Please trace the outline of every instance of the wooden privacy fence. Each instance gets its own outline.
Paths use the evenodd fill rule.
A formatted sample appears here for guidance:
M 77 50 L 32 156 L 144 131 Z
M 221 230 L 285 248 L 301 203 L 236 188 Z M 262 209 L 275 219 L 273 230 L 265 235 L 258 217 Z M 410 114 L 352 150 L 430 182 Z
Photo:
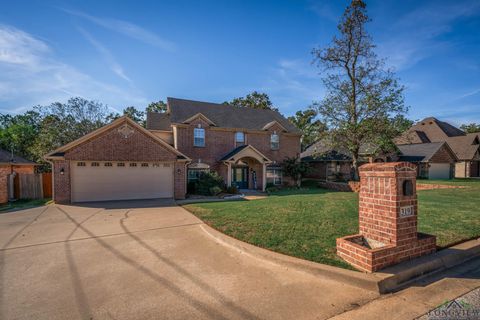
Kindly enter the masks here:
M 14 197 L 17 199 L 37 199 L 48 198 L 52 197 L 52 177 L 51 173 L 46 173 L 24 174 L 20 173 L 15 175 L 14 182 Z

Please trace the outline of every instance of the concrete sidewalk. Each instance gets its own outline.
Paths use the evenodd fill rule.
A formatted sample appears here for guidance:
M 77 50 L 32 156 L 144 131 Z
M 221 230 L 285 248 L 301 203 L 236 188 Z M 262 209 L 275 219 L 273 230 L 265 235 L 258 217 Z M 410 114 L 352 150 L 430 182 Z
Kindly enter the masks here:
M 408 288 L 393 294 L 385 295 L 362 306 L 348 312 L 343 313 L 330 319 L 340 320 L 355 319 L 369 320 L 384 319 L 414 319 L 423 315 L 435 308 L 446 302 L 454 299 L 480 287 L 480 258 L 477 258 L 454 268 L 424 279 L 413 284 Z M 421 319 L 428 319 L 424 317 Z

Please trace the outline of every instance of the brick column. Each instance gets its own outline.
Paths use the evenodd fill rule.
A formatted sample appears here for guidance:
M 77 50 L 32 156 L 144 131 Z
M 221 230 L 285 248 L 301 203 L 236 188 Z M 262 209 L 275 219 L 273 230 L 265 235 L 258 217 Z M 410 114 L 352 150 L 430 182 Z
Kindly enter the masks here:
M 186 195 L 187 188 L 186 169 L 186 163 L 184 162 L 175 162 L 174 169 L 174 198 L 177 199 L 185 199 Z
M 344 237 L 337 239 L 337 254 L 349 263 L 358 269 L 369 272 L 376 271 L 399 262 L 435 252 L 436 248 L 436 240 L 434 236 L 423 234 L 417 232 L 416 166 L 406 162 L 398 162 L 394 163 L 376 163 L 366 164 L 360 167 L 359 224 L 359 234 Z
M 53 163 L 53 200 L 57 203 L 71 203 L 71 192 L 70 169 L 70 161 L 66 160 L 55 160 Z

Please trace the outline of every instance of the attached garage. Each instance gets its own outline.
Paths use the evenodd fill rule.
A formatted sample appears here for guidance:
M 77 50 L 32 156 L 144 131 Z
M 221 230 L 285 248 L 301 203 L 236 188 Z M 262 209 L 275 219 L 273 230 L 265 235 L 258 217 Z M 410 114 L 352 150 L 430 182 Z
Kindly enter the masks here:
M 53 166 L 54 189 L 53 199 L 59 203 L 144 199 L 167 198 L 184 199 L 186 192 L 186 167 L 190 159 L 171 146 L 167 142 L 156 136 L 127 117 L 121 117 L 110 124 L 58 149 L 46 156 Z
M 449 163 L 430 163 L 429 169 L 428 172 L 428 178 L 431 179 L 450 179 L 452 170 L 451 169 L 451 164 Z
M 71 184 L 72 202 L 143 199 L 170 198 L 174 197 L 173 182 L 173 163 L 138 162 L 113 162 L 73 161 L 71 167 Z

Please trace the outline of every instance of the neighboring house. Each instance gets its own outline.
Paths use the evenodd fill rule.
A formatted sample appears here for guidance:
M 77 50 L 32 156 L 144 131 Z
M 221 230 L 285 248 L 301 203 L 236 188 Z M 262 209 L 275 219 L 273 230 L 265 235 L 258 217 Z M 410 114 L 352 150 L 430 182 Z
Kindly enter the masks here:
M 48 154 L 45 158 L 52 162 L 54 178 L 54 201 L 63 203 L 74 202 L 131 199 L 164 198 L 172 197 L 178 199 L 185 198 L 187 183 L 198 178 L 199 173 L 203 171 L 215 170 L 223 177 L 227 185 L 235 185 L 240 188 L 264 190 L 267 183 L 280 184 L 291 182 L 282 175 L 280 163 L 287 157 L 296 157 L 300 152 L 300 140 L 301 132 L 276 111 L 234 107 L 227 105 L 179 99 L 167 98 L 167 113 L 147 113 L 147 129 L 142 127 L 127 117 L 123 117 L 91 133 Z
M 455 154 L 446 142 L 435 142 L 433 143 L 421 143 L 402 145 L 398 145 L 398 148 L 401 154 L 397 160 L 400 161 L 404 161 L 413 163 L 417 165 L 417 177 L 431 179 L 449 179 L 453 178 L 455 165 L 457 158 Z
M 310 167 L 310 172 L 304 177 L 307 178 L 325 180 L 351 180 L 353 177 L 353 173 L 352 158 L 349 151 L 345 148 L 337 147 L 332 147 L 332 143 L 328 137 L 320 140 L 308 147 L 305 151 L 301 153 L 301 160 L 308 163 Z M 384 162 L 392 160 L 390 155 L 377 155 L 376 148 L 370 144 L 365 144 L 360 149 L 360 161 L 359 165 L 370 162 Z
M 13 186 L 13 180 L 16 174 L 31 174 L 35 173 L 35 168 L 37 164 L 31 161 L 25 159 L 19 156 L 15 155 L 10 152 L 0 149 L 0 203 L 4 203 L 8 202 L 9 198 L 13 198 L 14 193 Z
M 457 158 L 455 165 L 454 176 L 458 178 L 473 177 L 480 177 L 480 133 L 472 133 L 468 134 L 448 123 L 440 121 L 432 116 L 417 123 L 413 126 L 395 141 L 398 147 L 409 144 L 431 143 L 440 142 L 446 142 Z

